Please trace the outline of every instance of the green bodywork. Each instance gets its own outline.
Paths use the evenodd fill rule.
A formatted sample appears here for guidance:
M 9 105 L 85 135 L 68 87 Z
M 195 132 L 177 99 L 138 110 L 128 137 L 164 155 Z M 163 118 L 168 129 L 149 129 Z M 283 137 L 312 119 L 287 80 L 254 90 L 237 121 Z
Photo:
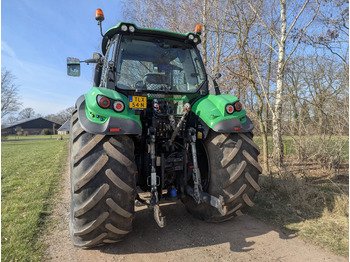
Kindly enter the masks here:
M 234 118 L 238 118 L 242 124 L 246 122 L 246 112 L 243 108 L 240 112 L 235 112 L 231 114 L 227 113 L 225 108 L 227 104 L 232 104 L 238 101 L 238 98 L 232 95 L 226 94 L 222 94 L 220 95 L 209 95 L 198 100 L 192 107 L 192 111 L 200 118 L 211 128 L 221 121 Z
M 152 99 L 158 97 L 162 97 L 168 101 L 175 100 L 180 101 L 181 99 L 183 105 L 188 102 L 195 101 L 192 105 L 192 112 L 200 118 L 211 129 L 217 124 L 222 121 L 237 118 L 242 125 L 246 122 L 246 112 L 243 108 L 240 112 L 234 112 L 231 114 L 226 113 L 226 107 L 229 103 L 232 105 L 239 100 L 235 96 L 226 94 L 214 95 L 208 95 L 201 97 L 201 95 L 197 93 L 185 94 L 168 94 L 160 93 L 158 94 L 148 94 L 148 99 Z M 87 118 L 92 122 L 96 124 L 104 124 L 111 117 L 131 120 L 136 122 L 142 129 L 142 126 L 139 115 L 135 114 L 135 110 L 129 108 L 129 104 L 128 97 L 116 91 L 102 87 L 92 87 L 90 91 L 85 96 L 85 110 Z M 135 24 L 122 22 L 111 28 L 105 33 L 102 44 L 102 51 L 105 55 L 109 40 L 116 34 L 122 34 L 121 27 L 122 24 L 133 25 L 136 29 L 138 33 L 150 34 L 154 34 L 166 37 L 176 38 L 182 40 L 187 39 L 188 35 L 193 33 L 182 34 L 168 31 L 144 28 L 138 28 Z M 119 113 L 116 112 L 112 109 L 102 109 L 97 103 L 97 95 L 102 95 L 115 100 L 119 100 L 123 102 L 125 106 L 124 112 Z M 174 114 L 182 114 L 182 112 L 178 112 Z
M 114 117 L 132 120 L 138 123 L 142 129 L 142 127 L 139 115 L 135 115 L 135 110 L 129 109 L 128 102 L 128 98 L 116 91 L 100 87 L 94 87 L 85 95 L 86 115 L 90 121 L 99 124 L 105 123 L 109 117 Z M 225 109 L 226 105 L 236 103 L 238 100 L 234 95 L 222 94 L 220 95 L 210 95 L 203 97 L 196 101 L 192 107 L 192 112 L 205 122 L 210 128 L 212 128 L 221 121 L 234 118 L 238 118 L 242 124 L 246 122 L 246 112 L 243 108 L 240 112 L 235 112 L 232 114 L 228 114 Z M 125 110 L 119 114 L 111 109 L 102 109 L 97 103 L 97 95 L 102 95 L 113 99 L 122 101 L 125 105 Z M 173 95 L 175 96 L 167 98 L 167 100 L 182 100 L 184 104 L 189 102 L 189 97 L 185 96 Z
M 132 120 L 136 122 L 142 127 L 139 115 L 135 115 L 135 111 L 128 109 L 128 98 L 125 96 L 113 90 L 108 89 L 101 87 L 92 87 L 88 93 L 85 96 L 86 114 L 89 120 L 95 123 L 102 124 L 106 122 L 109 117 L 115 117 L 124 119 L 128 119 Z M 125 106 L 124 112 L 119 113 L 116 112 L 112 109 L 102 109 L 97 103 L 97 95 L 102 95 L 110 98 L 115 100 L 119 100 L 123 102 Z

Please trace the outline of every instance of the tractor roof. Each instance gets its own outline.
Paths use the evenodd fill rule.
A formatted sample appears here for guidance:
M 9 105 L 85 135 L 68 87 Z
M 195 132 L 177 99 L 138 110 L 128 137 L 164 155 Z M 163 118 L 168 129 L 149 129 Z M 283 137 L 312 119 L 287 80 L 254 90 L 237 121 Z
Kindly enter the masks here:
M 187 37 L 191 34 L 195 34 L 190 32 L 189 32 L 185 34 L 178 33 L 170 31 L 155 29 L 137 27 L 135 24 L 126 22 L 120 22 L 115 26 L 106 31 L 103 38 L 102 43 L 102 51 L 104 56 L 106 52 L 108 40 L 110 40 L 114 35 L 118 33 L 122 33 L 124 34 L 129 33 L 130 35 L 130 32 L 126 32 L 122 30 L 122 26 L 126 25 L 127 27 L 132 26 L 135 28 L 135 32 L 132 33 L 136 33 L 139 35 L 156 35 L 162 37 L 173 38 L 184 41 L 189 38 Z M 201 43 L 200 42 L 200 38 L 199 37 L 199 41 L 197 44 Z

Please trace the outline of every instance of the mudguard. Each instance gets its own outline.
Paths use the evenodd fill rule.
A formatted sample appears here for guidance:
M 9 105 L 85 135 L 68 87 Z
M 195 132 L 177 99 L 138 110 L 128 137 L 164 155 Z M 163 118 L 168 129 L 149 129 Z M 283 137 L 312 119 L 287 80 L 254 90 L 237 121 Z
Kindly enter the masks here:
M 232 104 L 238 102 L 238 98 L 232 95 L 224 94 L 219 95 L 209 95 L 200 99 L 193 104 L 192 108 L 192 112 L 198 116 L 207 126 L 216 132 L 223 133 L 232 133 L 247 132 L 251 131 L 254 127 L 252 121 L 246 116 L 246 112 L 243 108 L 240 112 L 236 111 L 231 114 L 227 113 L 225 109 L 227 105 Z
M 120 94 L 114 91 L 103 88 L 93 87 L 88 93 L 79 97 L 75 106 L 78 111 L 78 116 L 81 126 L 86 132 L 94 134 L 116 135 L 123 134 L 131 134 L 140 135 L 142 132 L 140 117 L 133 112 L 135 111 L 127 109 L 127 98 Z M 123 101 L 125 105 L 125 110 L 121 113 L 114 112 L 112 109 L 103 109 L 99 107 L 96 101 L 96 97 L 101 94 L 110 98 Z

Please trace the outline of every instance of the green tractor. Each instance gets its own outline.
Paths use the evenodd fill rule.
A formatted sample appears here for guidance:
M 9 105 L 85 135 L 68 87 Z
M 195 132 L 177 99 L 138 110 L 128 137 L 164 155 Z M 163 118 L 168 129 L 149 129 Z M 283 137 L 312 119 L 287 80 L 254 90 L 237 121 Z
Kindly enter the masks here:
M 199 219 L 210 222 L 221 222 L 243 214 L 247 207 L 253 206 L 254 194 L 259 190 L 258 177 L 262 170 L 257 160 L 259 149 L 252 139 L 253 125 L 238 99 L 234 95 L 221 94 L 216 81 L 220 74 L 213 78 L 207 75 L 197 45 L 201 43 L 199 26 L 194 33 L 181 34 L 173 32 L 138 27 L 134 24 L 122 22 L 102 34 L 101 22 L 104 18 L 102 11 L 97 8 L 96 17 L 103 37 L 102 44 L 102 55 L 96 52 L 91 59 L 81 61 L 75 58 L 67 58 L 67 75 L 80 76 L 80 62 L 96 63 L 93 85 L 89 92 L 78 98 L 71 120 L 70 142 L 71 194 L 70 232 L 75 246 L 87 248 L 120 241 L 131 232 L 136 199 L 153 210 L 156 223 L 161 227 L 165 227 L 165 218 L 160 209 L 160 203 L 164 200 L 182 201 L 189 213 Z M 147 201 L 139 194 L 144 192 L 148 192 Z

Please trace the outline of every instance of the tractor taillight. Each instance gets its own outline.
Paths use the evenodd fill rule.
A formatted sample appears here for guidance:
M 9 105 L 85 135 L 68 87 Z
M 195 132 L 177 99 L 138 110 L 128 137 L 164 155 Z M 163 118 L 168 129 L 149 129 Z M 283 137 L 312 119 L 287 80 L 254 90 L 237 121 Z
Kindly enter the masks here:
M 98 104 L 101 108 L 106 109 L 110 107 L 111 103 L 110 99 L 104 96 L 99 95 L 98 97 L 97 95 L 97 100 Z
M 228 114 L 232 114 L 234 112 L 234 108 L 233 105 L 227 105 L 226 107 L 226 111 Z
M 242 110 L 242 104 L 240 102 L 236 102 L 234 105 L 235 110 L 239 112 L 240 111 Z
M 113 107 L 114 110 L 119 113 L 123 111 L 125 107 L 124 103 L 120 101 L 119 102 L 118 100 L 114 102 Z

